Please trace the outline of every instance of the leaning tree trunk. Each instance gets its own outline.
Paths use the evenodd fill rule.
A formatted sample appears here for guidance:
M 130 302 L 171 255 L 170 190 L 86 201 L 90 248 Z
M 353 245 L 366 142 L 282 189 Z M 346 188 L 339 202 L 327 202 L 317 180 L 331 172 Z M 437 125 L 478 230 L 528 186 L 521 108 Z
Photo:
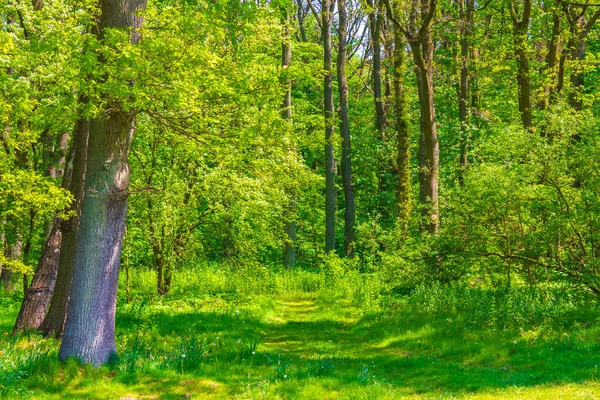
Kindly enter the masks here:
M 94 365 L 103 365 L 116 356 L 115 331 L 115 314 L 119 267 L 125 227 L 129 181 L 128 154 L 135 121 L 133 115 L 126 113 L 116 105 L 107 110 L 105 118 L 98 118 L 91 121 L 84 197 L 75 255 L 73 282 L 63 341 L 58 355 L 61 360 L 73 357 Z M 138 41 L 142 19 L 138 12 L 145 10 L 146 0 L 100 0 L 99 36 L 101 40 L 105 28 L 124 28 L 132 30 L 132 41 Z
M 35 273 L 31 283 L 26 292 L 16 321 L 13 330 L 13 335 L 19 332 L 38 328 L 44 320 L 49 302 L 55 287 L 62 236 L 58 221 L 54 222 L 44 248 Z
M 13 335 L 22 331 L 36 329 L 42 324 L 48 308 L 52 294 L 55 288 L 62 240 L 62 232 L 59 219 L 55 218 L 49 228 L 49 232 L 30 286 L 24 292 L 24 296 L 18 316 L 13 329 Z M 55 179 L 63 178 L 62 188 L 69 188 L 69 181 L 63 177 L 65 169 L 65 155 L 69 134 L 65 133 L 58 138 L 57 145 L 49 158 L 49 164 L 46 174 Z
M 330 0 L 323 0 L 322 4 L 321 17 L 323 41 L 324 69 L 324 109 L 325 131 L 325 164 L 326 186 L 325 192 L 326 200 L 325 212 L 326 216 L 325 237 L 326 235 L 325 253 L 330 252 L 335 250 L 336 244 L 336 236 L 335 232 L 337 195 L 335 183 L 336 175 L 336 169 L 333 139 L 334 129 L 333 75 L 331 26 L 334 3 Z
M 73 273 L 73 264 L 75 252 L 75 247 L 81 212 L 81 207 L 83 199 L 88 143 L 90 124 L 88 120 L 79 120 L 74 130 L 71 148 L 72 167 L 67 171 L 68 175 L 65 180 L 74 199 L 72 206 L 73 216 L 68 220 L 59 220 L 58 222 L 62 235 L 55 288 L 51 298 L 50 305 L 42 323 L 39 328 L 40 332 L 47 336 L 61 337 L 64 330 L 70 295 Z
M 338 91 L 340 104 L 339 108 L 340 126 L 340 133 L 342 140 L 342 150 L 341 169 L 344 194 L 345 207 L 344 214 L 344 251 L 346 256 L 352 257 L 354 253 L 355 221 L 355 198 L 354 189 L 352 181 L 351 158 L 351 147 L 348 104 L 348 88 L 346 72 L 347 44 L 347 16 L 345 0 L 337 0 L 339 20 L 338 33 L 339 42 L 338 47 L 337 65 Z

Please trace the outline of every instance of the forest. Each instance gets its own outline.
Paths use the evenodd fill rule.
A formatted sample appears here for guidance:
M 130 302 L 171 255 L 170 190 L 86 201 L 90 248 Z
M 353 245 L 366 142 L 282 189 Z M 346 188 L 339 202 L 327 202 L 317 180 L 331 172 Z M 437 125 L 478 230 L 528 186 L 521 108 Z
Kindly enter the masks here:
M 600 3 L 591 0 L 0 0 L 0 399 L 592 399 L 600 396 Z

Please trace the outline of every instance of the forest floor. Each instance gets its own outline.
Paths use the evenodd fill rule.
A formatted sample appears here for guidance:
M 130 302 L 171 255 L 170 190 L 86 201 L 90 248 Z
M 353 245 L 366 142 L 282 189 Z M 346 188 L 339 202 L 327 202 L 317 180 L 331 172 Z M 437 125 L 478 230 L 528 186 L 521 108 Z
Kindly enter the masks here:
M 71 361 L 60 365 L 56 360 L 58 342 L 31 334 L 12 339 L 9 335 L 19 304 L 17 295 L 0 297 L 0 397 L 46 399 L 387 399 L 413 398 L 526 399 L 599 399 L 600 332 L 597 313 L 576 318 L 569 331 L 542 327 L 530 329 L 466 329 L 465 319 L 469 316 L 429 314 L 392 308 L 367 313 L 349 299 L 300 290 L 269 294 L 244 295 L 238 290 L 208 291 L 200 289 L 192 293 L 188 286 L 163 298 L 138 293 L 125 302 L 124 294 L 119 298 L 117 332 L 120 359 L 110 366 L 96 369 Z

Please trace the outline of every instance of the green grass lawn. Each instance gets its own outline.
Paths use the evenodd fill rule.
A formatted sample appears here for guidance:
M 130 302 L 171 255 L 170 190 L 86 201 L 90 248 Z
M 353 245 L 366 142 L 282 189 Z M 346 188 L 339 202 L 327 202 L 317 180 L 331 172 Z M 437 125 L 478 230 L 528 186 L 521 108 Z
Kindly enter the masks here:
M 500 326 L 485 324 L 485 315 L 477 317 L 465 311 L 431 311 L 410 301 L 381 302 L 375 306 L 346 282 L 346 292 L 323 281 L 307 289 L 306 277 L 290 278 L 267 289 L 250 285 L 244 286 L 215 275 L 177 276 L 176 281 L 186 283 L 175 287 L 172 294 L 163 298 L 151 294 L 151 274 L 140 273 L 139 282 L 133 282 L 130 302 L 120 293 L 117 321 L 117 336 L 120 358 L 114 365 L 97 369 L 71 362 L 61 365 L 56 361 L 58 343 L 32 334 L 11 340 L 9 334 L 19 306 L 17 295 L 0 297 L 0 397 L 41 399 L 180 399 L 184 398 L 203 399 L 366 399 L 441 398 L 588 399 L 599 398 L 600 333 L 598 309 L 570 308 L 559 319 Z

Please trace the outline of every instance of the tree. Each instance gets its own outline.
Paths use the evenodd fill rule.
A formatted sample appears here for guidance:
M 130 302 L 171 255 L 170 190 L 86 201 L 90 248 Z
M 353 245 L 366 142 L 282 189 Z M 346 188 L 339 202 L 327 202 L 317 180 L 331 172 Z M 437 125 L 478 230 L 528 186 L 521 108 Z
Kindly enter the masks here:
M 518 95 L 519 111 L 523 127 L 527 130 L 533 130 L 532 113 L 531 88 L 531 82 L 529 60 L 527 45 L 530 20 L 531 20 L 532 0 L 523 0 L 523 9 L 520 15 L 519 14 L 516 3 L 510 3 L 509 8 L 511 18 L 513 26 L 513 38 L 515 54 L 518 67 L 517 77 L 518 87 Z
M 348 19 L 345 0 L 337 0 L 339 20 L 338 36 L 337 72 L 339 101 L 340 134 L 342 139 L 341 171 L 344 193 L 345 208 L 344 209 L 344 252 L 346 256 L 352 257 L 354 253 L 355 221 L 355 215 L 356 209 L 355 202 L 354 187 L 352 181 L 351 148 L 350 128 L 348 110 L 348 84 L 346 74 L 347 44 L 347 29 Z
M 130 142 L 135 128 L 135 117 L 133 112 L 124 110 L 123 104 L 110 104 L 104 114 L 91 120 L 86 169 L 85 190 L 75 251 L 73 280 L 71 295 L 63 340 L 59 354 L 61 360 L 73 357 L 95 365 L 107 363 L 117 354 L 114 334 L 116 297 L 120 259 L 126 218 L 129 177 L 128 155 Z M 134 44 L 139 40 L 142 18 L 140 14 L 146 7 L 146 0 L 101 0 L 97 36 L 101 43 L 113 28 L 127 30 L 131 40 Z
M 295 218 L 296 208 L 296 192 L 295 188 L 288 189 L 289 203 L 285 211 L 285 230 L 286 236 L 283 251 L 283 265 L 286 267 L 293 267 L 296 262 L 296 222 Z M 287 6 L 280 6 L 282 14 L 282 28 L 281 61 L 281 66 L 284 74 L 287 74 L 292 60 L 292 45 L 291 41 L 290 12 Z M 285 93 L 284 94 L 284 99 L 282 103 L 282 117 L 289 122 L 290 128 L 293 126 L 292 117 L 292 82 L 290 77 L 286 76 L 284 80 Z M 294 148 L 293 153 L 297 152 Z
M 437 233 L 439 228 L 438 176 L 439 172 L 439 147 L 435 114 L 433 73 L 434 47 L 431 29 L 437 5 L 437 0 L 412 1 L 408 24 L 402 23 L 400 15 L 394 13 L 390 4 L 390 0 L 384 0 L 388 17 L 404 35 L 412 50 L 420 107 L 420 128 L 421 134 L 419 150 L 419 168 L 420 198 L 422 214 L 427 218 L 426 228 L 431 233 Z
M 332 40 L 331 31 L 335 2 L 328 0 L 323 0 L 321 6 L 321 28 L 323 45 L 324 85 L 323 90 L 325 133 L 325 176 L 326 180 L 325 197 L 325 211 L 326 217 L 325 228 L 325 252 L 330 252 L 335 250 L 336 244 L 336 234 L 335 236 L 337 192 L 335 183 L 336 173 L 336 168 L 333 138 L 334 130 L 334 111 L 333 88 Z

